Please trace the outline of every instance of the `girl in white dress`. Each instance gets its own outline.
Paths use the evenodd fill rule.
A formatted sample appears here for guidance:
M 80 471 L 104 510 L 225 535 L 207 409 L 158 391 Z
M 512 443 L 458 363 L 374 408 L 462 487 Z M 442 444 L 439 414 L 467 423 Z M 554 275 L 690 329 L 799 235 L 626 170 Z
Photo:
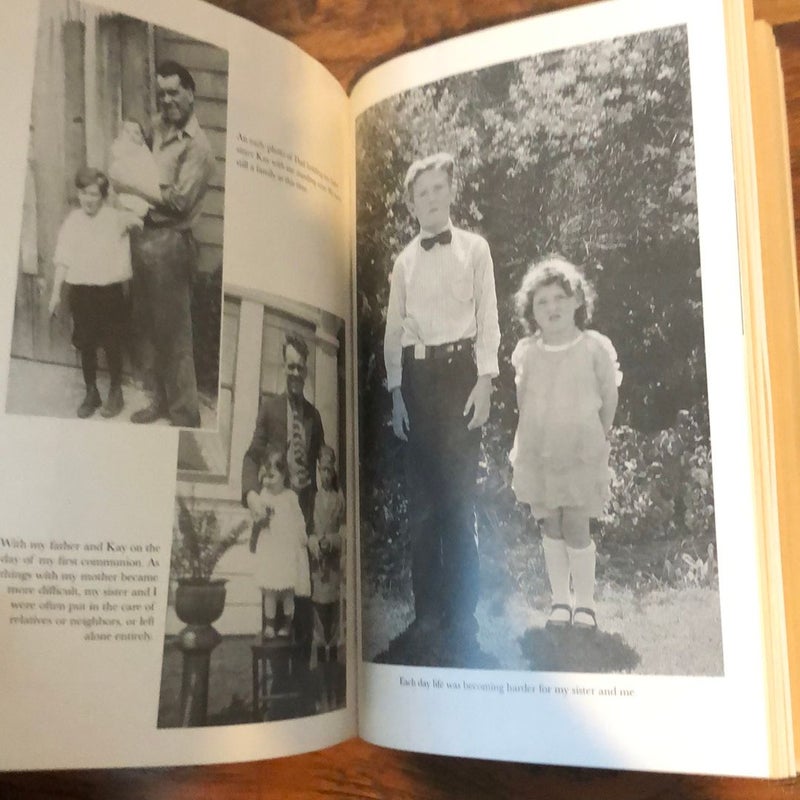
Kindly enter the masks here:
M 255 556 L 254 577 L 262 593 L 264 624 L 263 637 L 269 639 L 279 636 L 291 636 L 295 595 L 308 596 L 310 592 L 310 579 L 307 554 L 308 540 L 304 518 L 295 493 L 287 487 L 288 472 L 284 450 L 267 444 L 259 475 L 262 488 L 259 494 L 266 504 L 265 516 L 254 522 L 250 542 L 250 550 Z M 282 608 L 282 624 L 276 632 L 276 620 L 279 604 Z
M 610 493 L 609 448 L 607 436 L 617 410 L 619 374 L 614 347 L 604 335 L 584 328 L 591 314 L 591 288 L 575 266 L 560 257 L 550 257 L 530 267 L 516 296 L 518 314 L 532 334 L 520 340 L 512 356 L 516 378 L 519 419 L 511 460 L 514 470 L 512 485 L 518 500 L 529 505 L 542 530 L 545 562 L 552 593 L 552 603 L 548 626 L 596 627 L 594 600 L 595 568 L 595 547 L 590 535 L 590 518 L 599 516 Z M 575 597 L 573 606 L 570 594 L 570 577 Z

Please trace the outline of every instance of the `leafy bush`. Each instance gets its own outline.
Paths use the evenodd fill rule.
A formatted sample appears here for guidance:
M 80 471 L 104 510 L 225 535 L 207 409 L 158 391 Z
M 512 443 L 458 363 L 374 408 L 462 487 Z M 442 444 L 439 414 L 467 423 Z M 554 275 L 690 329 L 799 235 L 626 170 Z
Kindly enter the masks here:
M 643 433 L 624 425 L 611 429 L 611 498 L 602 517 L 593 522 L 593 534 L 599 550 L 599 573 L 608 581 L 633 588 L 655 585 L 686 586 L 712 585 L 716 580 L 714 507 L 707 410 L 703 404 L 678 413 L 673 427 L 653 433 Z M 518 503 L 511 487 L 511 470 L 501 428 L 494 421 L 485 430 L 480 468 L 476 511 L 482 558 L 483 589 L 507 591 L 517 588 L 528 596 L 539 594 L 546 585 L 539 534 L 526 506 Z M 386 594 L 410 593 L 410 547 L 406 527 L 406 503 L 401 464 L 388 462 L 374 480 L 362 483 L 362 561 L 366 583 Z M 402 448 L 394 443 L 389 451 L 397 462 L 402 456 Z
M 361 497 L 362 509 L 360 531 L 362 561 L 366 566 L 364 578 L 367 583 L 389 595 L 410 593 L 411 582 L 410 569 L 411 554 L 407 526 L 407 504 L 404 480 L 398 476 L 402 475 L 402 469 L 386 469 L 363 488 Z M 401 448 L 395 446 L 394 451 L 397 458 L 402 457 Z
M 707 416 L 704 405 L 679 413 L 673 427 L 651 434 L 644 434 L 626 426 L 615 427 L 611 433 L 612 497 L 600 522 L 600 536 L 603 543 L 611 541 L 634 543 L 647 539 L 691 539 L 697 552 L 702 552 L 715 540 L 713 495 Z

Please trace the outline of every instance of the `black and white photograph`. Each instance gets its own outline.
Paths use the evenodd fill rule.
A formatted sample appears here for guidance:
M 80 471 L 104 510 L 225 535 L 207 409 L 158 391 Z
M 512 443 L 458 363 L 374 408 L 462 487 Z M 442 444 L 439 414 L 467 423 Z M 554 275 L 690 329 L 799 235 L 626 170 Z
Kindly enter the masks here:
M 220 48 L 133 17 L 73 0 L 40 0 L 39 20 L 6 411 L 15 414 L 216 430 L 218 409 L 228 80 L 228 53 Z
M 223 317 L 219 432 L 180 432 L 170 580 L 158 718 L 160 728 L 250 723 L 302 717 L 345 707 L 346 446 L 344 425 L 346 397 L 344 321 L 331 313 L 283 298 L 226 287 Z
M 531 671 L 697 676 L 724 674 L 723 665 L 688 40 L 682 25 L 581 45 L 455 75 L 388 97 L 366 110 L 356 122 L 358 385 L 362 659 L 381 664 Z

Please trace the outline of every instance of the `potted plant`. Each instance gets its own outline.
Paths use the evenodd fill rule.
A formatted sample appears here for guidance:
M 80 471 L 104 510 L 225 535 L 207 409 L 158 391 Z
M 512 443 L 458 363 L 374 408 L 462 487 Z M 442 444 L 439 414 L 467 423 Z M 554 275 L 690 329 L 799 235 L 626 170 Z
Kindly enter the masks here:
M 177 496 L 177 511 L 171 560 L 171 571 L 178 581 L 175 602 L 175 608 L 178 618 L 188 625 L 210 625 L 221 616 L 225 601 L 225 579 L 211 577 L 221 556 L 234 545 L 248 525 L 246 520 L 241 521 L 226 533 L 222 533 L 216 512 L 210 509 L 198 510 L 183 497 Z

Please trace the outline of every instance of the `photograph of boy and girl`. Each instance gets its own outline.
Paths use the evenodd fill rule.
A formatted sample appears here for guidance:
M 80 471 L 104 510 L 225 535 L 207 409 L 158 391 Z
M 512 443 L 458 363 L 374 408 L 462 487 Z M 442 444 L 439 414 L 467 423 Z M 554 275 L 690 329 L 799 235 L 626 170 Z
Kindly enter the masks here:
M 10 413 L 168 424 L 178 427 L 216 429 L 217 407 L 227 93 L 227 52 L 128 16 L 67 0 L 41 0 L 7 408 Z
M 232 724 L 300 717 L 341 708 L 345 701 L 345 537 L 344 412 L 346 399 L 344 321 L 328 313 L 287 299 L 228 289 L 225 298 L 221 387 L 226 413 L 218 433 L 181 431 L 171 566 L 171 594 L 166 625 L 158 727 Z M 193 615 L 191 596 L 216 592 L 215 613 L 201 620 Z
M 364 112 L 357 120 L 357 260 L 363 657 L 369 661 L 427 666 L 668 674 L 721 674 L 722 666 L 688 54 L 685 29 L 675 27 L 549 53 L 452 77 L 390 97 Z

